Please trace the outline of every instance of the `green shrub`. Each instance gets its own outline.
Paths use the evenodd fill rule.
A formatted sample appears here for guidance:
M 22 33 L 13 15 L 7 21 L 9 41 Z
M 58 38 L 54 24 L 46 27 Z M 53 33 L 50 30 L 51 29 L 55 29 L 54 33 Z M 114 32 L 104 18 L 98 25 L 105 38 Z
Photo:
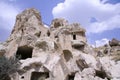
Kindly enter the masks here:
M 18 59 L 11 57 L 13 58 L 9 58 L 9 59 L 4 56 L 0 56 L 0 80 L 10 80 L 9 74 L 10 75 L 18 71 L 18 70 L 20 63 Z

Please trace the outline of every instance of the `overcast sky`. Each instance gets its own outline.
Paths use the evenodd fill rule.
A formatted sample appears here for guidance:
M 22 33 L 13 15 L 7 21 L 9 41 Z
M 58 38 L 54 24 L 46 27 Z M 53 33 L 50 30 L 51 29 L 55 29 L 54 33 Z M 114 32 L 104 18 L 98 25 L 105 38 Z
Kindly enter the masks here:
M 62 17 L 66 19 L 71 23 L 76 22 L 80 23 L 82 27 L 84 27 L 87 31 L 86 35 L 87 35 L 88 42 L 91 44 L 95 44 L 95 42 L 98 46 L 107 42 L 113 38 L 116 38 L 120 40 L 120 0 L 0 0 L 0 41 L 5 41 L 8 37 L 14 25 L 16 15 L 22 11 L 27 8 L 31 8 L 33 7 L 39 10 L 42 16 L 42 18 L 43 22 L 49 25 L 50 24 L 52 19 Z

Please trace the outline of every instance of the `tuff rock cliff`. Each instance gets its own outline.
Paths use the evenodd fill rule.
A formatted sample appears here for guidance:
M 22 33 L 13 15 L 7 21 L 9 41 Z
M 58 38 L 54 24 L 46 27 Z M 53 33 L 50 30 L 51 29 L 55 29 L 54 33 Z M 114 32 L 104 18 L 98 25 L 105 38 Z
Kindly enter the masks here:
M 21 13 L 17 15 L 15 25 L 12 31 L 10 36 L 6 42 L 0 44 L 0 56 L 4 55 L 8 58 L 13 57 L 19 57 L 20 55 L 20 59 L 21 65 L 19 71 L 16 73 L 9 76 L 11 76 L 11 80 L 120 80 L 120 41 L 114 39 L 104 46 L 96 48 L 91 47 L 87 42 L 87 40 L 85 34 L 86 30 L 78 23 L 68 24 L 70 23 L 66 20 L 61 18 L 57 18 L 52 21 L 50 26 L 47 29 L 42 21 L 40 14 L 38 10 L 31 8 L 33 9 L 27 9 Z

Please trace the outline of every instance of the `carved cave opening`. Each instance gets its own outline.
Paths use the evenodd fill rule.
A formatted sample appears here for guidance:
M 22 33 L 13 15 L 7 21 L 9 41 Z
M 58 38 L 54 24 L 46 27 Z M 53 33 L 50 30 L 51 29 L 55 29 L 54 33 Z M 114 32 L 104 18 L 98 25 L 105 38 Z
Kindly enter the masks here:
M 76 40 L 76 36 L 77 35 L 73 34 L 73 40 Z
M 22 76 L 21 79 L 24 79 L 24 76 Z
M 49 73 L 47 72 L 32 72 L 31 76 L 31 80 L 45 80 L 49 78 Z
M 106 72 L 105 71 L 101 71 L 97 70 L 95 71 L 96 75 L 97 76 L 103 79 L 107 78 L 109 80 L 111 79 L 107 77 Z
M 64 59 L 68 62 L 72 57 L 73 59 L 73 57 L 72 53 L 68 50 L 63 50 Z
M 78 50 L 83 51 L 85 47 L 84 45 L 76 45 L 71 47 L 73 47 L 73 48 Z
M 16 54 L 16 58 L 21 59 L 33 58 L 32 57 L 33 48 L 31 47 L 25 46 L 21 46 L 23 47 L 18 47 L 17 53 Z
M 70 74 L 72 75 L 68 75 L 66 80 L 74 80 L 75 76 L 75 74 Z

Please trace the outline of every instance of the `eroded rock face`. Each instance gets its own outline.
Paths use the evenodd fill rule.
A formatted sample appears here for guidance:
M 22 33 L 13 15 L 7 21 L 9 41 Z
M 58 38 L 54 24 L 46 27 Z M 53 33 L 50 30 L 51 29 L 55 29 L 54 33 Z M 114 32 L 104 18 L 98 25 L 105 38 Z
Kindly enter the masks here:
M 51 24 L 51 28 L 56 28 L 64 26 L 67 26 L 69 24 L 68 21 L 62 18 L 57 18 L 53 20 Z
M 114 38 L 110 41 L 109 40 L 109 44 L 112 48 L 112 46 L 120 46 L 120 41 Z
M 112 61 L 110 56 L 106 58 L 98 56 L 93 48 L 87 44 L 87 40 L 85 34 L 86 30 L 84 28 L 83 29 L 79 23 L 75 23 L 69 24 L 70 23 L 66 20 L 62 18 L 57 18 L 53 20 L 50 26 L 50 28 L 45 27 L 43 23 L 40 15 L 38 10 L 31 8 L 33 9 L 27 9 L 21 13 L 17 15 L 15 25 L 8 40 L 4 44 L 0 44 L 0 56 L 4 55 L 9 58 L 13 56 L 15 57 L 20 56 L 21 56 L 20 60 L 21 64 L 20 69 L 15 75 L 16 75 L 16 77 L 12 77 L 11 76 L 12 80 L 34 80 L 32 79 L 41 80 L 106 80 L 113 79 L 111 80 L 120 79 L 119 72 L 120 72 L 118 67 L 120 67 L 119 62 L 118 60 L 116 65 L 115 63 L 116 63 L 113 59 Z M 112 44 L 117 44 L 113 40 Z M 104 51 L 105 50 L 101 51 L 104 52 Z

